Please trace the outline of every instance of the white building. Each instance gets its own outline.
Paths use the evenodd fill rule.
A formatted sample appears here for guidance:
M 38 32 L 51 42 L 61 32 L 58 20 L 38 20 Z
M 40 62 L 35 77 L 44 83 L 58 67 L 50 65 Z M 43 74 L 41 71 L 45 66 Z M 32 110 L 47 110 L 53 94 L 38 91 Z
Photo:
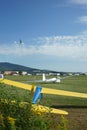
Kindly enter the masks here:
M 28 72 L 24 71 L 23 70 L 22 75 L 27 75 L 27 73 Z

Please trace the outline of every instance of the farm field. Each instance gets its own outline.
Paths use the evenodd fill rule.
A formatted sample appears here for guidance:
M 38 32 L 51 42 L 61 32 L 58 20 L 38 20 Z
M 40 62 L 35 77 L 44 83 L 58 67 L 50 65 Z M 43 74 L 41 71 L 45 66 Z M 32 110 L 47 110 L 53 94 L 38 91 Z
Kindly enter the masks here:
M 56 108 L 60 108 L 69 112 L 69 115 L 67 117 L 69 120 L 68 125 L 68 129 L 71 130 L 87 130 L 87 115 L 86 117 L 87 109 L 87 99 L 82 98 L 68 97 L 67 96 L 51 95 L 43 94 L 43 98 L 42 99 L 41 104 L 48 105 L 52 106 Z M 55 83 L 45 83 L 47 84 L 41 83 L 36 83 L 32 82 L 31 84 L 37 84 L 35 85 L 40 86 L 47 88 L 52 88 L 62 90 L 77 92 L 83 93 L 87 93 L 87 76 L 74 76 L 67 78 L 63 80 L 62 80 L 60 84 Z M 25 101 L 28 101 L 29 96 L 29 92 L 28 91 L 23 89 L 23 90 L 18 88 L 7 85 L 7 87 L 6 88 L 3 84 L 3 87 L 0 87 L 0 97 L 9 98 Z M 41 77 L 39 75 L 38 77 L 32 76 L 6 76 L 5 78 L 16 81 L 22 82 L 28 84 L 30 84 L 26 81 L 32 80 L 38 78 L 36 79 L 41 79 Z M 55 115 L 56 117 L 57 119 L 57 115 Z

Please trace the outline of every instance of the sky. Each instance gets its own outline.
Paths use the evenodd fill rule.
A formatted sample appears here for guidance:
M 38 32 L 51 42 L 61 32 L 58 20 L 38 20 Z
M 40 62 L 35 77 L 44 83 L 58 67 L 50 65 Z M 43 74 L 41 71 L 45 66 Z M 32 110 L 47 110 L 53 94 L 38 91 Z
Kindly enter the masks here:
M 0 62 L 8 62 L 26 66 L 39 69 L 46 69 L 58 71 L 77 72 L 87 72 L 87 0 L 0 0 Z M 19 41 L 22 40 L 22 43 Z

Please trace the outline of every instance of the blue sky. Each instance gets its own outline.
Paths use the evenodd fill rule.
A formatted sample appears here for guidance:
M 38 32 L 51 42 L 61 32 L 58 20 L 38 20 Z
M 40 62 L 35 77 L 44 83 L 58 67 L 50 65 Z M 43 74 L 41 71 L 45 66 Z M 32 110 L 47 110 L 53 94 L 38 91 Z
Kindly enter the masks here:
M 35 68 L 43 69 L 47 69 L 59 71 L 74 71 L 87 72 L 87 0 L 0 0 L 0 62 L 9 62 L 27 66 Z M 19 42 L 20 38 L 23 42 L 23 44 L 20 44 Z

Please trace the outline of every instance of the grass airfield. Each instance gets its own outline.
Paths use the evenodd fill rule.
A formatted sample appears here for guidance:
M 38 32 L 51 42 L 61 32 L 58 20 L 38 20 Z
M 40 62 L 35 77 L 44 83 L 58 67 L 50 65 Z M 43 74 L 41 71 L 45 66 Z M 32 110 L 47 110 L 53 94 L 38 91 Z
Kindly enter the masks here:
M 65 96 L 53 95 L 44 94 L 42 99 L 41 104 L 53 106 L 57 108 L 60 108 L 69 112 L 69 115 L 67 117 L 69 120 L 69 130 L 87 130 L 87 115 L 86 117 L 87 109 L 87 99 L 83 98 L 69 97 Z M 83 93 L 87 93 L 87 76 L 74 76 L 67 78 L 63 80 L 62 80 L 60 84 L 54 83 L 36 83 L 32 82 L 31 84 L 37 84 L 35 85 L 40 86 L 47 88 L 50 88 L 62 90 L 77 92 Z M 3 94 L 5 95 L 6 92 L 6 96 L 13 98 L 17 98 L 19 100 L 27 101 L 28 99 L 28 92 L 27 90 L 23 90 L 13 87 L 9 86 L 6 88 L 0 88 L 0 95 Z M 39 76 L 38 77 L 32 76 L 6 76 L 5 78 L 16 81 L 28 84 L 30 84 L 26 81 L 40 79 L 43 77 Z M 49 78 L 51 77 L 46 77 Z M 9 94 L 10 92 L 10 96 Z
M 33 85 L 33 84 L 37 86 L 42 86 L 42 88 L 49 88 L 61 90 L 68 91 L 72 92 L 85 93 L 87 94 L 87 76 L 75 76 L 69 77 L 60 81 L 62 82 L 60 84 L 56 83 L 39 83 L 31 82 L 31 83 L 27 81 L 31 81 L 32 80 L 33 82 L 34 78 L 36 80 L 43 78 L 40 76 L 7 76 L 4 78 L 9 79 L 15 81 L 21 82 L 26 84 Z M 47 101 L 45 102 L 49 101 L 47 102 L 51 101 L 51 104 L 53 105 L 57 104 L 55 105 L 69 105 L 86 106 L 87 104 L 87 99 L 83 98 L 74 97 L 70 97 L 59 95 L 55 95 L 49 94 L 51 95 L 45 94 L 43 96 L 42 102 L 46 103 L 44 102 Z M 52 77 L 48 77 L 46 78 L 50 78 Z

